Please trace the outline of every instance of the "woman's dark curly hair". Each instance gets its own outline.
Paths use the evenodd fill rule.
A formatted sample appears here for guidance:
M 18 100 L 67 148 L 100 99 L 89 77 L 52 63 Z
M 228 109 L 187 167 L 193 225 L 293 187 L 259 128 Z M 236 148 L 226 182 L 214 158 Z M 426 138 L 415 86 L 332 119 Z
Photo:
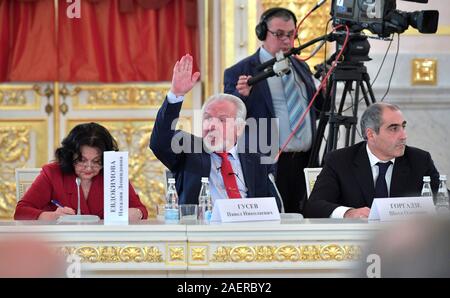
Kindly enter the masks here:
M 106 128 L 96 123 L 88 123 L 80 124 L 73 128 L 68 135 L 62 142 L 62 146 L 55 150 L 55 156 L 57 162 L 58 162 L 63 173 L 74 173 L 74 162 L 80 158 L 81 158 L 80 148 L 84 145 L 100 149 L 101 154 L 106 151 L 118 151 L 118 147 L 117 143 Z M 103 162 L 103 154 L 102 156 L 102 164 Z

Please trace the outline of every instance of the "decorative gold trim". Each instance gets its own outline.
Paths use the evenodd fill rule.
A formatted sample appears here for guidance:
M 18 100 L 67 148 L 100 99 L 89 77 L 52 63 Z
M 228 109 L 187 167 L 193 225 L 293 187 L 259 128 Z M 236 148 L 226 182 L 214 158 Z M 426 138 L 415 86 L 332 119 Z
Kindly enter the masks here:
M 169 265 L 185 265 L 187 264 L 186 255 L 186 244 L 184 243 L 176 243 L 172 244 L 167 244 L 166 253 L 167 253 L 166 260 L 166 264 Z
M 0 120 L 0 163 L 2 166 L 0 170 L 0 218 L 7 219 L 11 219 L 13 215 L 16 204 L 16 195 L 15 168 L 33 167 L 40 167 L 47 162 L 48 156 L 48 124 L 46 119 L 38 119 L 34 120 L 24 119 L 11 119 L 7 120 Z M 31 143 L 33 139 L 35 142 Z
M 204 50 L 203 59 L 204 72 L 203 81 L 204 83 L 203 98 L 207 98 L 213 94 L 214 74 L 213 62 L 214 52 L 214 24 L 213 20 L 214 10 L 214 4 L 207 0 L 203 2 L 204 4 L 204 22 L 203 26 L 204 38 Z M 203 99 L 202 102 L 203 105 Z
M 235 60 L 235 54 L 234 47 L 236 43 L 235 38 L 235 0 L 221 0 L 221 46 L 221 68 L 219 84 L 219 91 L 223 85 L 223 76 L 224 70 L 234 64 Z
M 252 262 L 260 263 L 275 262 L 304 262 L 327 261 L 348 261 L 357 260 L 361 257 L 362 248 L 357 245 L 345 245 L 330 244 L 326 245 L 310 245 L 296 246 L 292 245 L 276 246 L 238 246 L 234 247 L 226 246 L 221 246 L 216 249 L 211 258 L 211 262 L 225 263 Z
M 73 108 L 76 110 L 94 110 L 117 109 L 121 110 L 126 109 L 156 109 L 161 106 L 170 87 L 170 82 L 165 83 L 149 84 L 85 84 L 72 86 L 74 91 L 72 95 Z M 192 93 L 188 93 L 183 104 L 183 109 L 189 109 L 193 107 L 193 102 Z M 86 103 L 81 103 L 80 96 L 87 95 Z
M 54 90 L 53 96 L 54 95 L 53 113 L 53 117 L 54 137 L 54 141 L 53 146 L 55 151 L 59 146 L 61 141 L 62 137 L 60 133 L 61 129 L 60 116 L 60 95 L 59 84 L 58 82 L 54 82 L 54 86 L 53 90 Z
M 147 247 L 125 246 L 126 247 L 112 246 L 100 246 L 98 247 L 86 246 L 80 247 L 62 247 L 61 250 L 63 254 L 68 255 L 75 254 L 80 257 L 82 263 L 160 263 L 164 262 L 163 258 L 163 254 L 158 247 L 153 246 Z
M 15 84 L 0 84 L 0 110 L 15 110 L 13 111 L 22 110 L 34 110 L 38 111 L 41 105 L 42 97 L 36 89 L 34 85 L 25 84 L 27 85 Z M 33 103 L 28 104 L 25 92 L 32 91 L 35 97 Z M 5 99 L 7 101 L 5 104 Z
M 35 138 L 36 144 L 36 152 L 39 154 L 36 154 L 36 160 L 34 164 L 27 163 L 22 166 L 25 167 L 40 167 L 48 162 L 48 123 L 47 119 L 37 119 L 29 120 L 31 119 L 13 118 L 15 119 L 4 120 L 0 120 L 0 127 L 20 127 L 27 126 L 33 129 L 32 131 L 37 134 Z M 10 151 L 7 154 L 13 154 L 16 148 L 4 148 L 0 147 L 1 149 Z M 16 138 L 15 137 L 14 141 L 16 145 L 22 139 Z M 5 161 L 2 161 L 3 166 Z M 23 140 L 24 141 L 31 141 L 29 140 Z
M 191 248 L 191 257 L 193 261 L 205 261 L 206 259 L 206 248 Z
M 437 59 L 422 58 L 412 59 L 412 85 L 437 85 Z
M 247 31 L 248 39 L 248 55 L 252 55 L 256 50 L 258 46 L 258 41 L 255 33 L 255 29 L 259 19 L 257 15 L 257 6 L 254 0 L 247 0 L 247 15 L 248 27 Z
M 170 261 L 183 261 L 185 257 L 184 252 L 184 247 L 174 247 L 169 249 L 170 259 Z
M 209 252 L 209 244 L 205 243 L 196 243 L 194 244 L 188 243 L 188 253 L 189 251 L 188 265 L 191 266 L 206 265 L 210 262 L 208 262 L 209 256 L 208 258 Z

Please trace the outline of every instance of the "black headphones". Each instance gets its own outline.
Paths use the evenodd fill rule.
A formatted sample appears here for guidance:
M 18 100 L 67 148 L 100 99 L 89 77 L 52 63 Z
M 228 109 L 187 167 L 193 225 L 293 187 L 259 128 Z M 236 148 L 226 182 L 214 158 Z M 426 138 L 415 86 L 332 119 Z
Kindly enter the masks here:
M 260 41 L 264 41 L 266 38 L 268 30 L 267 22 L 271 17 L 280 12 L 285 12 L 291 15 L 294 21 L 295 25 L 297 24 L 297 19 L 294 13 L 288 9 L 280 7 L 273 7 L 275 8 L 271 8 L 264 12 L 261 16 L 260 21 L 255 28 L 256 35 Z

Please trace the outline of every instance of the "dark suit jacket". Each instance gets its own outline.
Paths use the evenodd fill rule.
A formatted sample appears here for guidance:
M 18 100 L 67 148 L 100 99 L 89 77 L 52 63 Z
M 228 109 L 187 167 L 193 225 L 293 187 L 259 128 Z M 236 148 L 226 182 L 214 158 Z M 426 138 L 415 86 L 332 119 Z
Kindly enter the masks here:
M 235 95 L 243 100 L 247 109 L 247 118 L 253 118 L 257 119 L 266 118 L 276 118 L 269 86 L 267 80 L 260 81 L 252 87 L 251 91 L 248 97 L 244 97 L 237 92 L 236 86 L 239 76 L 244 75 L 249 75 L 254 76 L 257 74 L 256 67 L 261 64 L 259 56 L 260 48 L 256 53 L 246 58 L 224 71 L 224 92 L 226 93 Z M 316 90 L 311 73 L 307 64 L 296 59 L 290 58 L 291 61 L 295 70 L 305 84 L 307 93 L 308 100 L 311 100 Z M 313 107 L 320 107 L 323 101 L 322 97 L 320 94 L 311 109 L 311 125 L 313 129 L 313 138 L 315 134 L 315 124 L 317 113 Z M 269 121 L 268 132 L 268 144 L 271 144 L 271 138 L 270 134 L 271 128 Z
M 154 127 L 152 133 L 150 143 L 150 148 L 158 159 L 174 174 L 176 181 L 176 186 L 179 197 L 179 204 L 198 204 L 198 197 L 201 186 L 201 177 L 209 177 L 211 166 L 210 155 L 203 150 L 203 146 L 202 139 L 182 131 L 173 131 L 171 125 L 174 120 L 178 118 L 182 103 L 169 104 L 167 98 L 158 112 Z M 268 174 L 273 171 L 273 166 L 259 163 L 261 155 L 253 153 L 239 153 L 239 157 L 243 173 L 245 183 L 248 190 L 247 197 L 275 197 L 280 208 L 280 204 L 273 187 L 268 178 Z M 180 144 L 183 148 L 182 152 L 175 153 L 172 149 L 172 143 Z
M 57 163 L 51 163 L 42 167 L 42 171 L 18 203 L 15 212 L 14 219 L 19 220 L 28 220 L 37 219 L 43 211 L 54 211 L 58 208 L 50 202 L 52 199 L 58 200 L 63 206 L 73 208 L 76 212 L 78 204 L 77 187 L 75 181 L 76 177 L 74 173 L 70 174 L 63 174 Z M 103 219 L 104 214 L 103 181 L 103 170 L 97 176 L 93 177 L 89 194 L 86 200 L 82 191 L 80 190 L 80 199 L 81 214 L 87 214 L 96 215 Z M 145 207 L 141 202 L 133 187 L 129 183 L 129 208 L 139 208 L 143 215 L 143 219 L 147 219 L 148 213 Z
M 366 142 L 362 142 L 355 145 L 328 153 L 326 157 L 324 166 L 316 181 L 314 188 L 306 204 L 304 212 L 305 217 L 329 217 L 335 208 L 342 206 L 357 208 L 366 207 L 370 208 L 375 194 L 373 178 L 369 160 L 366 149 Z M 431 176 L 431 185 L 434 192 L 436 192 L 439 185 L 439 174 L 428 152 L 412 147 L 407 146 L 404 155 L 395 159 L 390 188 L 390 197 L 420 196 L 423 183 L 423 176 Z

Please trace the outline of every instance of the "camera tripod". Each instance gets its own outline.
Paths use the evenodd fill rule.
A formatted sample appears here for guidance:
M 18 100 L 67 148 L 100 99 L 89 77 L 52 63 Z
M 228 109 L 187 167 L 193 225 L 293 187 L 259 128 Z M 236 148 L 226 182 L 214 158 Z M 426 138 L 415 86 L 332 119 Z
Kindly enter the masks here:
M 370 78 L 367 72 L 367 69 L 362 62 L 344 61 L 338 64 L 332 74 L 328 83 L 323 105 L 319 118 L 319 122 L 315 138 L 313 142 L 308 167 L 317 167 L 323 165 L 323 158 L 320 163 L 318 159 L 322 142 L 327 124 L 329 124 L 328 131 L 328 137 L 326 140 L 322 158 L 330 151 L 337 149 L 338 137 L 340 126 L 345 126 L 345 147 L 355 144 L 356 129 L 358 121 L 357 117 L 360 97 L 360 90 L 367 106 L 376 102 L 374 94 L 370 84 Z M 345 100 L 353 89 L 355 94 L 351 101 L 351 116 L 343 115 Z M 337 82 L 345 82 L 344 88 L 342 93 L 338 110 L 336 111 Z

